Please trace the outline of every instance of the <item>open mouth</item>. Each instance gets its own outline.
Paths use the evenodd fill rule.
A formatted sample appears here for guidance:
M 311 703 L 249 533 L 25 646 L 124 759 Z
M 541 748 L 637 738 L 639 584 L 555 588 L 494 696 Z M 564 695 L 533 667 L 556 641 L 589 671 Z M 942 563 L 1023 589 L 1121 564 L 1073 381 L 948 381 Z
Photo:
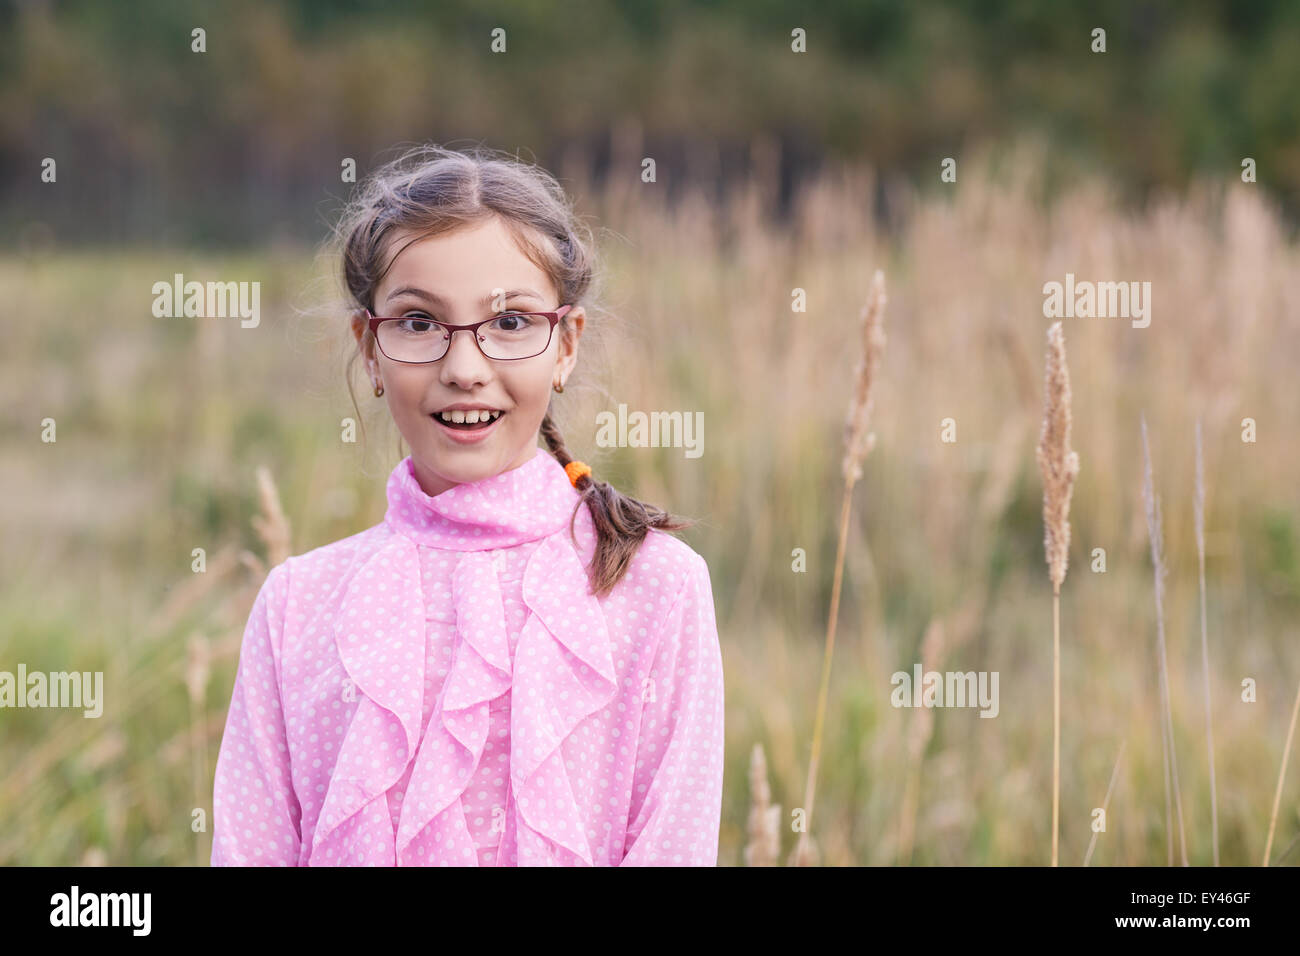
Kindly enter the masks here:
M 452 430 L 468 432 L 481 431 L 490 428 L 506 414 L 504 411 L 459 411 L 436 413 L 432 416 L 438 423 Z

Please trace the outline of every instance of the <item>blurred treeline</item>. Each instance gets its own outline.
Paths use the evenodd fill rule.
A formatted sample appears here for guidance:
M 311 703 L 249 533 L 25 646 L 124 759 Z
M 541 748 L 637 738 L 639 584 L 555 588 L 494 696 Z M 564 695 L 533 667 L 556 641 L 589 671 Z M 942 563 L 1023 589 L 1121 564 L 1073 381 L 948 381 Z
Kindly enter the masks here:
M 756 138 L 779 142 L 781 203 L 827 159 L 854 157 L 879 170 L 878 214 L 887 216 L 891 181 L 937 189 L 941 158 L 966 156 L 975 145 L 1037 135 L 1049 144 L 1044 182 L 1049 191 L 1084 172 L 1102 175 L 1129 201 L 1185 185 L 1197 176 L 1238 178 L 1243 156 L 1257 160 L 1260 188 L 1273 193 L 1293 223 L 1300 209 L 1300 4 L 1286 1 L 1098 0 L 1086 3 L 842 0 L 803 4 L 773 0 L 658 0 L 358 2 L 339 0 L 233 0 L 229 2 L 4 0 L 0 5 L 0 225 L 8 245 L 118 241 L 219 245 L 319 239 L 346 184 L 339 179 L 342 159 L 355 158 L 360 177 L 397 143 L 433 140 L 453 145 L 481 141 L 561 169 L 576 155 L 602 180 L 613 157 L 658 159 L 660 186 L 671 198 L 688 179 L 721 188 L 748 163 Z M 44 157 L 57 159 L 58 189 L 39 181 Z M 1107 53 L 1091 53 L 1091 30 L 1106 29 Z M 790 52 L 794 28 L 807 30 L 807 53 Z M 206 30 L 206 53 L 191 52 L 191 30 Z M 506 53 L 490 51 L 495 28 L 505 29 Z

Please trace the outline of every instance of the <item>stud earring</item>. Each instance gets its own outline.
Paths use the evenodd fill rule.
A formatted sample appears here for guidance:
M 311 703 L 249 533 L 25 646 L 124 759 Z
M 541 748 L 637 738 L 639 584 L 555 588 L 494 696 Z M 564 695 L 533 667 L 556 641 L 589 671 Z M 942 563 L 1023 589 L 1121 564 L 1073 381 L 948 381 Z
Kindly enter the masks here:
M 564 389 L 563 390 L 563 385 L 560 381 L 556 381 L 553 386 L 555 393 L 562 393 Z
M 374 389 L 374 394 L 377 398 L 384 394 L 384 387 L 381 383 L 377 382 Z

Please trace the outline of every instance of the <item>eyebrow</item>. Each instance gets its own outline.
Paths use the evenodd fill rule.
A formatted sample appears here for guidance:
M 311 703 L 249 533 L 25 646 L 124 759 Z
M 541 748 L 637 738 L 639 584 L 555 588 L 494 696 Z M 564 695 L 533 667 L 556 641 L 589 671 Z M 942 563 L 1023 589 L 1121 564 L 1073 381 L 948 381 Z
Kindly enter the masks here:
M 405 286 L 390 292 L 385 301 L 390 302 L 403 295 L 411 295 L 439 305 L 445 306 L 448 302 L 445 298 L 435 293 L 412 286 Z M 501 297 L 507 300 L 518 297 L 530 297 L 541 300 L 542 296 L 532 289 L 519 289 L 505 290 Z M 490 292 L 481 299 L 481 303 L 486 306 L 490 304 L 498 297 Z

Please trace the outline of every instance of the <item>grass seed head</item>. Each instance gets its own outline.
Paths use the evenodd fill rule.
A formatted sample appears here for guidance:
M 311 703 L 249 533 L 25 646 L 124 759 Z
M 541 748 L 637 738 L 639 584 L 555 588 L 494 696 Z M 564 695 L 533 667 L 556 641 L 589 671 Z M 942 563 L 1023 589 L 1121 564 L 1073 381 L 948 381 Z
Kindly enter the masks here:
M 1044 481 L 1043 513 L 1045 528 L 1045 551 L 1051 579 L 1055 590 L 1059 591 L 1067 570 L 1070 539 L 1069 507 L 1074 483 L 1079 471 L 1079 457 L 1070 447 L 1071 413 L 1071 394 L 1062 325 L 1059 321 L 1049 327 L 1046 359 L 1044 416 L 1037 451 L 1037 459 Z

